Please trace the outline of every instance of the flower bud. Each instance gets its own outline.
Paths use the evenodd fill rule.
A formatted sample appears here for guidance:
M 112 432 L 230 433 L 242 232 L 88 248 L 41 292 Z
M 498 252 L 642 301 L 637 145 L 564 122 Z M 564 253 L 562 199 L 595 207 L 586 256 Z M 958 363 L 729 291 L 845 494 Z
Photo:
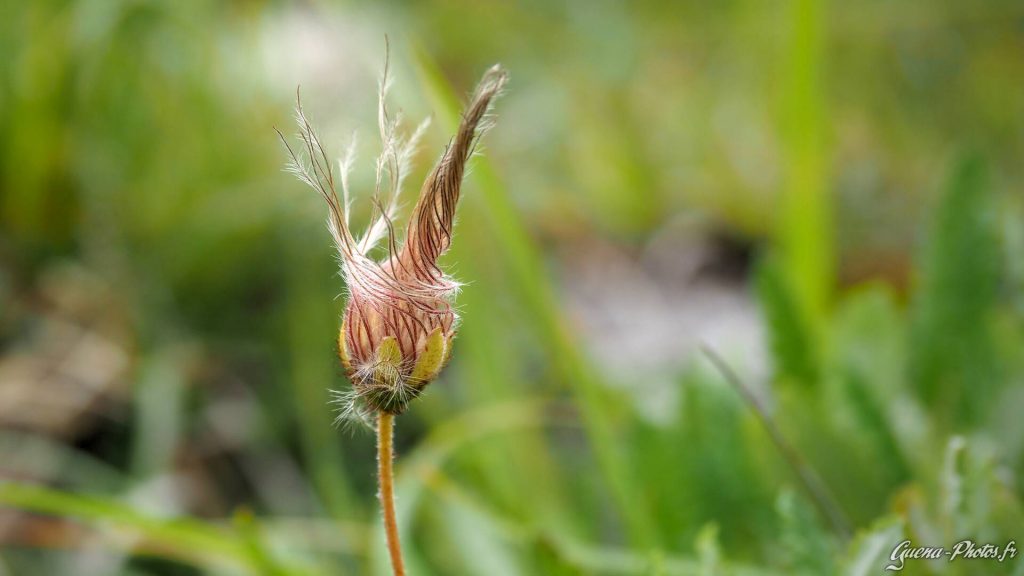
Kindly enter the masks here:
M 449 360 L 455 332 L 455 313 L 429 314 L 410 311 L 397 312 L 389 319 L 377 309 L 350 300 L 345 313 L 339 336 L 339 355 L 346 372 L 358 395 L 370 408 L 395 414 L 403 412 L 410 401 L 416 398 L 428 383 L 435 379 Z
M 329 207 L 328 224 L 338 249 L 349 295 L 338 339 L 339 356 L 353 387 L 353 394 L 345 396 L 345 412 L 373 411 L 400 414 L 441 371 L 448 361 L 459 320 L 452 303 L 460 285 L 439 269 L 438 259 L 450 246 L 456 207 L 467 162 L 485 128 L 485 119 L 492 102 L 507 81 L 507 74 L 497 65 L 484 75 L 464 113 L 456 134 L 424 184 L 411 214 L 403 244 L 398 248 L 393 223 L 401 184 L 416 142 L 425 125 L 405 140 L 397 133 L 398 119 L 392 119 L 386 106 L 387 67 L 385 63 L 378 112 L 383 151 L 377 163 L 378 194 L 374 200 L 379 213 L 363 236 L 353 237 L 348 224 L 349 194 L 346 173 L 352 154 L 342 161 L 340 180 L 344 201 L 336 193 L 334 175 L 323 146 L 298 106 L 298 116 L 306 163 L 284 142 L 293 159 L 291 170 L 322 195 Z M 380 263 L 367 254 L 383 238 L 387 238 L 388 256 Z M 387 205 L 380 200 L 381 187 L 387 187 Z

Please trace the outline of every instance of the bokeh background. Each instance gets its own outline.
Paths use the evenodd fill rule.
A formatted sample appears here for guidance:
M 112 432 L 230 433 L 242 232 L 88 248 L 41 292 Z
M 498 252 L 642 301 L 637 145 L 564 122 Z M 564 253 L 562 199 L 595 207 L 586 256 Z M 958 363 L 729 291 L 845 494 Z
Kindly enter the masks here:
M 559 2 L 180 2 L 153 0 L 36 0 L 0 4 L 0 575 L 388 574 L 375 498 L 373 434 L 336 428 L 329 390 L 346 388 L 333 348 L 344 292 L 318 197 L 282 170 L 286 158 L 273 127 L 291 132 L 297 85 L 307 111 L 337 155 L 358 132 L 357 215 L 368 217 L 376 153 L 376 85 L 389 37 L 395 83 L 392 102 L 410 121 L 433 118 L 407 191 L 410 199 L 452 132 L 461 102 L 487 66 L 502 61 L 513 78 L 466 184 L 449 269 L 467 283 L 459 299 L 464 321 L 450 368 L 398 423 L 399 514 L 412 575 L 879 574 L 896 542 L 948 547 L 962 539 L 1024 548 L 1021 478 L 1024 462 L 1024 5 L 1017 1 Z M 1023 574 L 1021 555 L 1013 561 L 907 562 L 906 574 Z

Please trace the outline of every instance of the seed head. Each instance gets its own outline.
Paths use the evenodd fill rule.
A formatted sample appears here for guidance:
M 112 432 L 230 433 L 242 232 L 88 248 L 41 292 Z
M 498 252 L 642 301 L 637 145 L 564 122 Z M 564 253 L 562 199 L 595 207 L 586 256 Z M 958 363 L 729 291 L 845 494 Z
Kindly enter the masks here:
M 463 113 L 458 130 L 423 185 L 408 222 L 403 242 L 398 243 L 394 220 L 403 181 L 417 142 L 429 123 L 423 122 L 408 138 L 399 133 L 400 117 L 391 115 L 385 103 L 389 81 L 387 58 L 379 87 L 378 125 L 383 149 L 377 160 L 372 222 L 362 236 L 354 236 L 349 225 L 350 196 L 347 176 L 354 157 L 352 146 L 339 162 L 338 181 L 343 197 L 338 197 L 334 171 L 324 146 L 304 114 L 300 99 L 297 106 L 300 148 L 295 149 L 281 136 L 291 158 L 289 169 L 325 199 L 329 213 L 327 223 L 339 253 L 342 274 L 347 284 L 348 298 L 338 339 L 339 356 L 354 389 L 338 395 L 335 401 L 343 405 L 339 419 L 382 411 L 399 415 L 441 371 L 448 361 L 460 318 L 452 304 L 460 285 L 438 266 L 438 259 L 451 244 L 454 219 L 466 164 L 490 123 L 486 120 L 492 103 L 507 81 L 507 73 L 497 64 L 485 73 Z M 370 250 L 386 239 L 387 256 L 379 261 L 369 257 Z

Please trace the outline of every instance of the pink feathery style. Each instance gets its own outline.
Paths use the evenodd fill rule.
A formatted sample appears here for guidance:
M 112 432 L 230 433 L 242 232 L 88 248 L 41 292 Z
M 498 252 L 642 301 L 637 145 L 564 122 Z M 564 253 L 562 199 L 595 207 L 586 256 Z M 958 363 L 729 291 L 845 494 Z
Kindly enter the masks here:
M 401 414 L 447 364 L 460 319 L 452 303 L 460 286 L 438 266 L 438 259 L 451 244 L 454 219 L 467 162 L 487 128 L 490 106 L 507 81 L 507 73 L 497 64 L 485 73 L 465 109 L 456 134 L 423 185 L 409 220 L 403 243 L 396 240 L 395 218 L 402 186 L 416 145 L 427 125 L 426 121 L 408 136 L 399 134 L 400 117 L 391 115 L 385 102 L 389 86 L 387 61 L 379 88 L 378 125 L 383 145 L 376 167 L 376 189 L 373 197 L 374 215 L 364 235 L 354 236 L 349 223 L 350 194 L 347 176 L 354 157 L 352 146 L 339 163 L 337 178 L 322 143 L 303 112 L 300 100 L 297 110 L 301 148 L 296 152 L 282 136 L 291 158 L 290 170 L 322 196 L 329 209 L 328 225 L 339 253 L 348 296 L 338 340 L 339 356 L 354 389 L 337 396 L 342 408 L 339 418 L 354 416 L 367 417 L 375 413 Z M 380 241 L 386 241 L 387 255 L 378 262 L 369 254 Z

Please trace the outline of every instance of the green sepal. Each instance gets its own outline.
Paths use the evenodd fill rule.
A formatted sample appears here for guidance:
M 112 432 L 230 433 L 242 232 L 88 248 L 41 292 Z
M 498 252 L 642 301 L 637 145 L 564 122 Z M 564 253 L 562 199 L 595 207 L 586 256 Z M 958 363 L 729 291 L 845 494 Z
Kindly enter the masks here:
M 338 355 L 347 375 L 351 375 L 352 371 L 351 358 L 347 346 L 347 340 L 345 330 L 345 319 L 343 316 L 337 342 Z
M 394 386 L 398 385 L 401 378 L 400 368 L 402 363 L 402 353 L 398 342 L 396 338 L 392 336 L 386 336 L 381 341 L 376 350 L 376 359 L 374 371 L 374 379 L 379 384 L 389 386 Z
M 419 356 L 410 376 L 412 385 L 421 388 L 434 379 L 443 367 L 448 356 L 447 349 L 447 343 L 440 327 L 433 330 L 427 338 L 424 348 Z

